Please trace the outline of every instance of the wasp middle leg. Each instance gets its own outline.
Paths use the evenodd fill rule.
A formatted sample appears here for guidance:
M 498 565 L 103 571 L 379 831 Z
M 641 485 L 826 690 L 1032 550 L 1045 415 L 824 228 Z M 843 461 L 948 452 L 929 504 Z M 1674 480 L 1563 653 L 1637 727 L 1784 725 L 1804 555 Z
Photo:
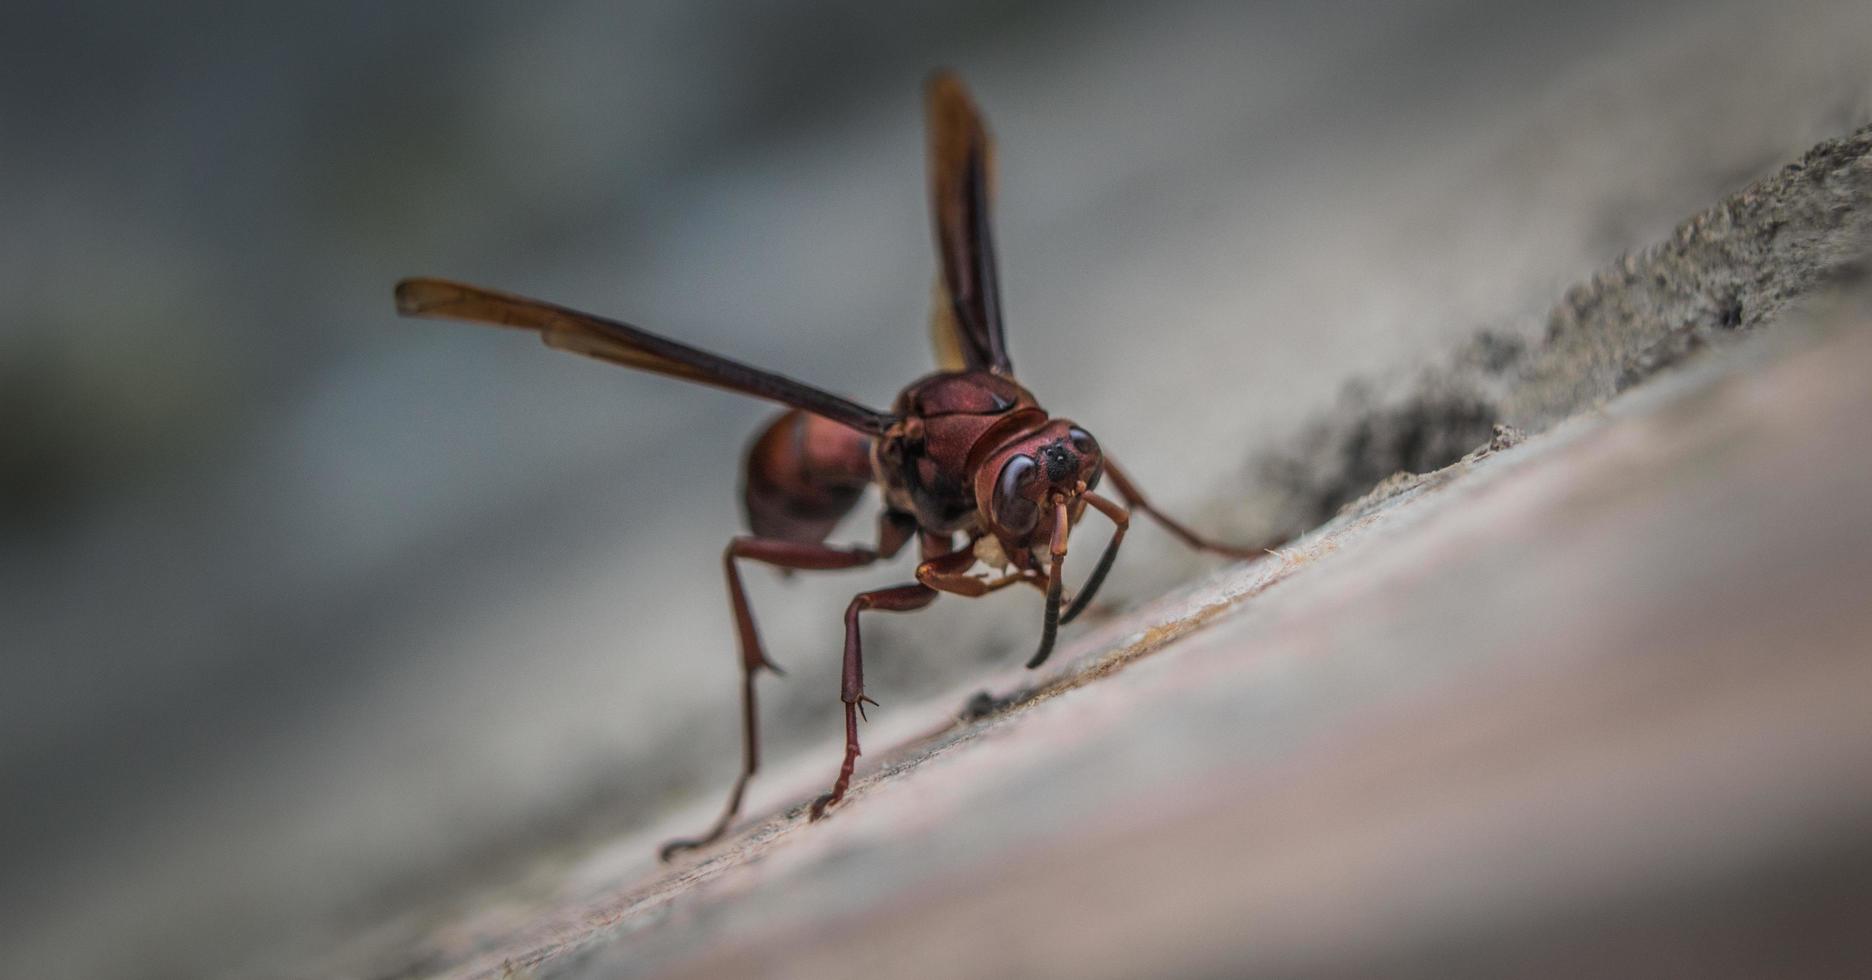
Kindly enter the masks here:
M 845 711 L 846 743 L 843 762 L 831 791 L 817 799 L 811 807 L 811 820 L 823 817 L 826 808 L 840 802 L 848 788 L 860 750 L 857 727 L 863 703 L 869 700 L 864 694 L 862 652 L 859 628 L 859 614 L 867 610 L 902 612 L 920 609 L 934 601 L 939 592 L 919 583 L 861 593 L 853 598 L 846 611 L 846 633 L 841 693 Z

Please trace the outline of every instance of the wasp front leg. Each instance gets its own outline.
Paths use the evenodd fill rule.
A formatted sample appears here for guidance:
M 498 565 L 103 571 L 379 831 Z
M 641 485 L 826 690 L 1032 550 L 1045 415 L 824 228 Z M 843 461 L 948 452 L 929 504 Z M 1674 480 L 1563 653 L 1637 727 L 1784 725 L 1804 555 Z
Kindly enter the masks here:
M 977 558 L 971 550 L 964 549 L 925 560 L 915 569 L 918 581 L 929 588 L 965 597 L 979 597 L 1031 576 L 1031 572 L 1014 572 L 993 580 L 971 573 L 971 569 L 977 564 Z

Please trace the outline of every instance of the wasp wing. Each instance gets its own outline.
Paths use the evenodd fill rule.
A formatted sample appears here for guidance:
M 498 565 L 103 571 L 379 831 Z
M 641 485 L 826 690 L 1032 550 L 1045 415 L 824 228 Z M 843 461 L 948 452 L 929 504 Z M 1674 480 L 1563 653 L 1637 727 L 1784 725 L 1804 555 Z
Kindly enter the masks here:
M 653 373 L 737 392 L 799 408 L 870 435 L 879 435 L 894 421 L 893 417 L 793 379 L 763 371 L 624 324 L 541 301 L 444 280 L 419 278 L 401 281 L 396 288 L 397 308 L 402 315 L 442 318 L 535 330 L 547 345 Z
M 993 148 L 991 139 L 964 85 L 955 74 L 944 71 L 933 75 L 925 85 L 930 195 L 939 271 L 930 327 L 939 362 L 949 369 L 988 370 L 1010 376 L 1013 370 L 1006 351 L 990 213 L 993 179 Z

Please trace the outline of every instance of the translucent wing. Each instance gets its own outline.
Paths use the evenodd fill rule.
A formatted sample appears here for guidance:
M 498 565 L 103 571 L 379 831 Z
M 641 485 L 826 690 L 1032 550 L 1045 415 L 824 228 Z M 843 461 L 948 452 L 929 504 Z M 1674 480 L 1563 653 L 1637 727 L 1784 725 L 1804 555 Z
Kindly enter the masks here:
M 965 87 L 952 72 L 935 73 L 926 84 L 926 117 L 931 208 L 938 256 L 938 280 L 930 327 L 939 362 L 951 369 L 989 370 L 1009 376 L 1013 373 L 1005 345 L 990 213 L 993 177 L 993 143 Z
M 444 280 L 420 278 L 401 281 L 396 288 L 397 308 L 404 315 L 454 319 L 537 331 L 547 345 L 646 371 L 766 399 L 805 410 L 868 434 L 879 435 L 894 421 L 892 417 L 798 381 L 758 369 L 641 330 L 633 326 L 531 299 Z

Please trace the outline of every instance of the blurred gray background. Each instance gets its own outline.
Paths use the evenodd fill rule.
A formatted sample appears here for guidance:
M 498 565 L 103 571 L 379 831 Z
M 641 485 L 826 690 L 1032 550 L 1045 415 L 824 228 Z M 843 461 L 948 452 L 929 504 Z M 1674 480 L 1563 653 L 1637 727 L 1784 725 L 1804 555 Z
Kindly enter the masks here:
M 285 937 L 363 920 L 529 839 L 708 818 L 737 766 L 735 663 L 718 553 L 738 525 L 738 457 L 766 407 L 548 351 L 516 334 L 394 318 L 389 287 L 404 274 L 450 275 L 605 313 L 880 404 L 930 365 L 924 322 L 933 264 L 924 208 L 919 82 L 935 64 L 964 72 L 1000 141 L 1000 247 L 1015 366 L 1048 407 L 1085 423 L 1170 508 L 1238 533 L 1250 457 L 1329 405 L 1349 379 L 1414 370 L 1480 329 L 1531 332 L 1562 288 L 1818 140 L 1872 119 L 1872 6 L 1858 0 L 1780 2 L 1036 3 L 336 3 L 313 5 L 10 4 L 0 45 L 0 793 L 0 944 L 18 976 L 190 975 L 268 956 Z M 792 675 L 762 686 L 773 756 L 815 747 L 835 766 L 838 614 L 852 591 L 906 578 L 901 566 L 820 577 L 749 576 L 771 653 Z M 1011 593 L 868 626 L 869 689 L 891 711 L 919 710 L 914 700 L 1011 666 L 1032 643 L 1038 597 Z M 1114 601 L 1150 593 L 1206 567 L 1142 531 L 1109 586 Z M 869 539 L 869 511 L 841 536 Z

